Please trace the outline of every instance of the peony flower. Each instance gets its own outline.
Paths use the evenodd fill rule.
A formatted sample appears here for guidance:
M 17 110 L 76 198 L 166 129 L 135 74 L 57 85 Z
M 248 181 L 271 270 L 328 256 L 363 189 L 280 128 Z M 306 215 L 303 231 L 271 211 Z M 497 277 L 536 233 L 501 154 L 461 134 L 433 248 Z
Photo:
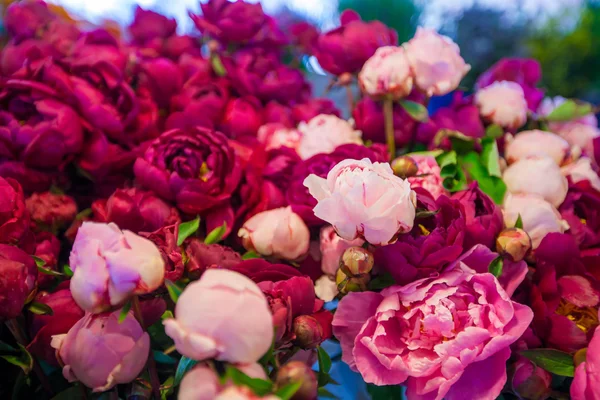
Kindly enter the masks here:
M 500 207 L 494 203 L 490 197 L 480 190 L 477 183 L 472 183 L 468 189 L 453 194 L 451 198 L 460 202 L 464 208 L 466 222 L 464 244 L 464 249 L 469 249 L 477 244 L 482 244 L 489 248 L 493 248 L 497 236 L 504 227 L 502 212 Z
M 41 315 L 31 314 L 30 332 L 33 339 L 27 348 L 33 354 L 54 366 L 58 366 L 55 348 L 50 347 L 53 335 L 60 335 L 65 334 L 80 320 L 84 317 L 85 313 L 75 302 L 67 285 L 61 284 L 58 290 L 52 293 L 42 292 L 37 295 L 35 301 L 49 306 L 53 310 L 53 315 Z
M 15 245 L 30 253 L 33 252 L 35 245 L 35 239 L 33 234 L 30 230 L 30 217 L 26 205 L 22 188 L 17 180 L 0 176 L 0 243 Z
M 478 90 L 475 95 L 475 103 L 478 107 L 482 116 L 490 122 L 505 128 L 514 130 L 523 126 L 527 120 L 527 104 L 522 87 L 513 82 L 507 81 L 499 81 Z
M 135 10 L 133 22 L 129 25 L 128 30 L 131 35 L 134 42 L 141 45 L 149 42 L 155 39 L 165 39 L 175 34 L 177 26 L 177 23 L 175 19 L 169 18 L 150 10 L 144 10 L 138 5 Z
M 152 192 L 134 188 L 129 189 L 118 189 L 106 200 L 97 200 L 92 204 L 93 218 L 94 222 L 115 223 L 121 229 L 131 230 L 135 233 L 144 232 L 153 232 L 165 226 L 174 224 L 180 221 L 178 210 L 161 199 Z
M 42 231 L 35 234 L 36 245 L 34 255 L 45 262 L 44 269 L 57 271 L 59 257 L 61 248 L 61 244 L 58 238 L 50 232 Z M 45 289 L 50 286 L 55 282 L 54 276 L 45 274 L 38 274 L 38 278 L 37 283 L 39 288 Z
M 559 167 L 552 158 L 546 157 L 537 157 L 533 158 L 523 159 L 513 164 L 506 169 L 503 174 L 503 180 L 507 186 L 508 192 L 515 194 L 525 194 L 538 195 L 557 208 L 565 199 L 568 189 L 568 183 L 566 178 L 562 175 Z
M 503 58 L 495 64 L 479 77 L 476 84 L 477 88 L 483 88 L 488 86 L 497 81 L 511 81 L 520 85 L 523 90 L 530 111 L 536 111 L 544 96 L 544 91 L 536 87 L 542 77 L 542 73 L 540 64 L 536 59 L 518 58 Z
M 385 46 L 377 49 L 375 53 L 364 65 L 358 77 L 359 84 L 362 91 L 372 97 L 390 97 L 394 99 L 399 99 L 405 97 L 411 93 L 413 82 L 413 76 L 407 55 L 404 47 Z
M 85 310 L 94 313 L 105 311 L 112 307 L 121 305 L 132 295 L 151 293 L 163 283 L 165 268 L 164 262 L 158 249 L 152 242 L 129 231 L 122 231 L 113 223 L 109 224 L 84 222 L 78 231 L 70 257 L 70 266 L 74 273 L 70 286 L 73 297 L 79 306 Z
M 365 382 L 380 385 L 407 384 L 407 398 L 463 399 L 466 393 L 476 393 L 479 398 L 492 400 L 498 396 L 507 380 L 505 364 L 511 353 L 509 346 L 521 336 L 533 318 L 533 313 L 528 307 L 512 301 L 495 277 L 488 273 L 477 273 L 462 262 L 457 262 L 452 268 L 437 277 L 422 279 L 405 286 L 393 286 L 381 292 L 350 293 L 341 300 L 333 321 L 334 333 L 341 343 L 343 360 L 354 370 L 360 372 Z
M 70 225 L 75 218 L 78 210 L 74 199 L 68 195 L 60 194 L 54 194 L 50 192 L 35 193 L 26 199 L 25 204 L 33 222 L 35 222 L 39 229 L 48 229 L 52 230 L 61 229 Z
M 568 224 L 562 219 L 560 214 L 553 205 L 549 203 L 539 196 L 534 194 L 508 194 L 503 203 L 504 219 L 506 227 L 513 227 L 520 215 L 523 223 L 523 228 L 529 235 L 532 241 L 533 249 L 536 249 L 540 244 L 542 240 L 548 233 L 555 232 L 561 233 L 569 228 Z
M 594 157 L 594 139 L 600 138 L 600 130 L 595 126 L 574 122 L 576 123 L 569 123 L 556 132 L 558 134 L 563 138 L 573 147 L 575 147 L 583 151 L 584 155 L 591 157 Z
M 179 298 L 175 310 L 175 318 L 164 320 L 165 332 L 174 340 L 178 351 L 187 357 L 199 360 L 210 358 L 235 363 L 247 363 L 256 362 L 270 347 L 273 337 L 273 324 L 271 314 L 265 297 L 259 287 L 249 279 L 239 274 L 225 270 L 207 270 L 199 280 L 188 285 Z
M 333 227 L 328 225 L 322 228 L 320 234 L 321 269 L 324 273 L 334 277 L 339 267 L 341 257 L 346 249 L 355 246 L 362 246 L 364 242 L 363 240 L 359 238 L 349 241 L 342 238 L 336 233 Z
M 273 264 L 261 258 L 256 258 L 242 261 L 234 265 L 225 268 L 237 272 L 246 276 L 256 283 L 267 281 L 275 282 L 287 280 L 294 277 L 301 277 L 303 276 L 299 269 L 285 264 Z
M 551 374 L 523 357 L 520 357 L 512 368 L 514 369 L 510 377 L 509 381 L 513 392 L 521 398 L 542 400 L 550 397 L 552 376 Z
M 597 211 L 600 207 L 600 192 L 594 188 L 592 181 L 593 176 L 589 176 L 589 172 L 583 171 L 585 176 L 581 176 L 583 179 L 571 184 L 566 198 L 559 210 L 562 217 L 569 226 L 569 232 L 574 238 L 582 249 L 595 248 L 600 244 L 600 215 Z M 570 178 L 572 183 L 577 173 Z
M 434 95 L 438 96 L 447 94 L 456 89 L 463 77 L 467 74 L 471 67 L 463 59 L 460 55 L 460 48 L 449 38 L 439 34 L 433 30 L 418 27 L 415 36 L 405 44 L 406 54 L 414 75 L 416 86 L 430 97 Z
M 244 246 L 247 250 L 255 251 L 266 256 L 273 256 L 289 260 L 295 260 L 299 258 L 307 252 L 309 247 L 310 235 L 308 228 L 301 218 L 288 206 L 261 212 L 247 220 L 237 234 L 241 239 Z
M 123 321 L 119 322 L 120 310 L 112 313 L 94 314 L 88 313 L 75 324 L 66 334 L 56 335 L 52 338 L 51 344 L 56 350 L 61 363 L 64 377 L 70 382 L 80 381 L 95 392 L 107 391 L 117 385 L 131 382 L 139 375 L 146 363 L 150 348 L 150 338 L 130 312 Z
M 175 224 L 173 225 L 165 226 L 153 232 L 140 232 L 140 236 L 146 238 L 156 245 L 162 257 L 165 268 L 165 279 L 175 282 L 182 278 L 184 271 L 184 259 L 182 247 L 177 246 L 177 242 L 179 229 L 179 224 Z
M 230 99 L 225 108 L 223 117 L 219 125 L 221 131 L 231 138 L 238 138 L 246 136 L 256 137 L 258 129 L 263 125 L 262 106 L 257 98 L 250 96 L 245 97 L 235 98 Z
M 293 106 L 291 112 L 295 125 L 303 122 L 307 122 L 317 116 L 322 114 L 333 115 L 337 117 L 341 117 L 340 111 L 332 100 L 325 98 L 311 98 L 304 102 Z
M 565 177 L 569 178 L 572 183 L 576 183 L 584 181 L 589 182 L 589 185 L 598 192 L 600 192 L 600 178 L 598 174 L 592 166 L 592 160 L 587 157 L 582 157 L 576 161 L 561 168 L 561 172 Z
M 351 125 L 346 121 L 332 115 L 320 115 L 310 120 L 308 123 L 301 123 L 298 127 L 301 137 L 297 149 L 298 154 L 304 160 L 321 153 L 331 153 L 338 147 L 342 145 L 351 143 L 362 144 L 361 135 L 360 131 L 355 131 Z
M 309 315 L 302 315 L 295 318 L 293 322 L 293 328 L 295 337 L 294 342 L 297 345 L 305 349 L 315 348 L 326 340 L 331 338 L 332 334 L 332 330 L 331 325 L 333 317 L 332 313 L 326 309 Z
M 523 131 L 518 134 L 511 141 L 507 140 L 505 148 L 505 158 L 509 164 L 516 162 L 523 159 L 541 157 L 547 156 L 554 160 L 557 165 L 562 165 L 568 157 L 570 150 L 569 143 L 556 134 L 550 132 L 538 130 L 531 130 L 529 131 Z
M 596 400 L 600 399 L 600 393 L 598 389 L 600 386 L 600 376 L 598 372 L 600 365 L 600 328 L 596 328 L 593 337 L 589 343 L 585 357 L 585 361 L 577 366 L 572 384 L 571 383 L 570 393 L 572 400 Z
M 267 151 L 280 148 L 281 147 L 286 147 L 296 149 L 301 139 L 301 133 L 294 129 L 290 129 L 278 123 L 270 123 L 260 127 L 257 134 L 257 138 L 265 147 Z
M 213 400 L 227 395 L 227 393 L 222 393 L 232 386 L 232 382 L 221 383 L 218 375 L 211 369 L 202 365 L 198 365 L 186 374 L 181 382 L 178 394 L 178 399 L 183 400 Z M 251 378 L 266 379 L 266 375 L 260 364 L 254 363 L 252 364 L 241 364 L 234 366 Z M 235 399 L 245 400 L 255 398 L 244 396 L 242 397 L 236 397 Z
M 376 51 L 381 46 L 396 46 L 398 41 L 396 32 L 379 21 L 366 22 L 361 20 L 359 15 L 355 11 L 345 10 L 341 15 L 341 26 L 335 29 L 320 35 L 316 44 L 314 51 L 321 67 L 325 70 L 335 75 L 340 75 L 344 73 L 358 73 L 364 64 Z
M 241 255 L 233 249 L 229 247 L 216 244 L 204 244 L 201 240 L 193 238 L 185 243 L 186 270 L 190 279 L 198 279 L 207 269 L 216 267 L 228 269 L 239 264 L 242 260 Z
M 421 187 L 429 192 L 436 198 L 443 194 L 448 194 L 447 190 L 443 187 L 443 181 L 440 175 L 441 170 L 434 157 L 416 153 L 409 156 L 416 162 L 418 169 L 417 175 L 407 179 L 413 189 L 419 187 Z
M 0 244 L 0 318 L 7 319 L 11 319 L 16 317 L 20 314 L 22 309 L 32 292 L 36 287 L 36 282 L 38 273 L 36 265 L 32 257 L 20 249 L 12 245 Z
M 313 210 L 316 216 L 332 224 L 340 236 L 349 241 L 361 236 L 368 242 L 375 245 L 383 245 L 395 241 L 398 234 L 407 232 L 412 229 L 415 216 L 416 194 L 411 190 L 408 182 L 395 176 L 388 163 L 372 163 L 368 158 L 360 160 L 345 160 L 337 164 L 328 174 L 326 179 L 312 174 L 305 179 L 304 184 L 318 203 Z
M 198 127 L 186 130 L 176 129 L 164 133 L 149 145 L 143 156 L 137 159 L 134 166 L 134 172 L 139 183 L 167 200 L 174 201 L 183 212 L 190 214 L 200 214 L 206 217 L 208 231 L 222 225 L 225 219 L 228 227 L 233 226 L 232 209 L 230 202 L 231 195 L 237 187 L 241 176 L 241 170 L 238 159 L 225 136 L 220 133 L 203 128 Z

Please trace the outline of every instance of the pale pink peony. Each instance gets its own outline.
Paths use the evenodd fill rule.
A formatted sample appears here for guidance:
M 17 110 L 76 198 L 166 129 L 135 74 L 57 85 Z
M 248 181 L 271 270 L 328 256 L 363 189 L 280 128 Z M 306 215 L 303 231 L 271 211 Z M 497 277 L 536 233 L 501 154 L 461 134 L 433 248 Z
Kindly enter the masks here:
M 298 130 L 301 134 L 301 138 L 297 148 L 297 152 L 302 159 L 307 159 L 319 153 L 331 153 L 340 145 L 353 143 L 362 145 L 361 132 L 355 130 L 350 123 L 333 115 L 322 114 L 313 118 L 308 122 L 301 122 L 298 127 Z
M 80 381 L 86 386 L 92 388 L 94 392 L 100 392 L 108 390 L 117 385 L 131 382 L 138 376 L 144 367 L 150 350 L 150 338 L 130 312 L 123 321 L 119 322 L 120 310 L 112 313 L 93 314 L 88 313 L 71 328 L 67 334 L 55 335 L 52 339 L 51 345 L 57 350 L 57 354 L 63 368 L 63 375 L 70 382 Z
M 528 107 L 522 87 L 518 83 L 507 81 L 498 81 L 484 88 L 479 89 L 475 95 L 475 103 L 478 107 L 482 116 L 490 122 L 505 128 L 512 129 L 517 129 L 524 125 L 527 120 Z
M 415 36 L 404 45 L 415 79 L 415 85 L 429 96 L 439 96 L 449 93 L 458 87 L 463 77 L 468 73 L 471 68 L 460 55 L 460 50 L 457 44 L 447 37 L 439 34 L 434 30 L 418 27 Z
M 588 181 L 593 188 L 600 193 L 600 178 L 598 174 L 594 169 L 592 165 L 592 160 L 587 157 L 582 157 L 576 161 L 565 166 L 561 168 L 561 171 L 565 177 L 568 177 L 573 183 L 577 183 L 581 181 Z
M 505 149 L 505 159 L 510 164 L 526 158 L 545 156 L 552 158 L 557 165 L 562 165 L 569 154 L 570 146 L 568 142 L 559 136 L 553 133 L 539 130 L 531 130 L 518 133 L 512 140 L 508 140 Z
M 523 224 L 523 228 L 530 236 L 532 243 L 532 248 L 536 249 L 547 234 L 553 232 L 564 233 L 568 228 L 568 224 L 562 219 L 560 214 L 554 206 L 546 201 L 541 197 L 537 195 L 520 194 L 518 195 L 508 194 L 505 199 L 503 206 L 504 222 L 507 227 L 514 227 L 520 214 Z
M 274 331 L 273 320 L 268 303 L 263 293 L 256 284 L 246 277 L 233 271 L 217 269 L 210 269 L 202 275 L 201 279 L 188 285 L 179 298 L 175 310 L 175 317 L 164 321 L 165 331 L 174 341 L 179 353 L 195 360 L 202 360 L 211 358 L 234 363 L 253 363 L 266 353 L 272 342 Z
M 194 368 L 186 374 L 181 382 L 178 394 L 178 400 L 214 400 L 231 386 L 231 381 L 221 385 L 218 375 L 210 368 L 206 366 L 200 365 Z M 237 368 L 252 378 L 267 379 L 265 372 L 258 363 L 248 364 L 236 365 Z
M 410 94 L 413 86 L 413 78 L 409 62 L 404 47 L 385 46 L 377 49 L 375 53 L 364 65 L 358 77 L 359 84 L 362 91 L 372 97 L 384 97 L 389 96 L 395 100 L 405 97 Z
M 322 228 L 320 234 L 321 269 L 324 273 L 334 277 L 339 267 L 340 259 L 343 253 L 347 248 L 355 246 L 362 246 L 364 242 L 362 239 L 358 238 L 349 241 L 340 237 L 332 226 L 329 225 Z
M 513 301 L 491 273 L 478 273 L 459 261 L 437 277 L 421 279 L 405 286 L 393 286 L 378 293 L 370 292 L 350 293 L 341 300 L 333 320 L 334 335 L 340 340 L 343 352 L 342 358 L 353 370 L 358 371 L 366 382 L 378 385 L 407 384 L 407 399 L 461 400 L 465 398 L 465 393 L 477 393 L 477 399 L 492 400 L 499 395 L 507 379 L 505 364 L 511 353 L 509 346 L 521 336 L 532 320 L 534 313 L 527 307 Z
M 154 243 L 127 230 L 122 231 L 113 223 L 108 224 L 102 223 L 84 222 L 77 233 L 70 257 L 70 266 L 74 274 L 70 282 L 70 288 L 74 299 L 81 308 L 87 311 L 96 313 L 108 310 L 112 307 L 123 304 L 131 295 L 145 294 L 151 292 L 158 288 L 163 282 L 165 271 L 164 261 L 159 250 Z
M 318 298 L 326 302 L 332 301 L 339 293 L 339 290 L 335 281 L 334 278 L 328 275 L 323 275 L 315 281 L 315 293 Z
M 576 367 L 574 378 L 570 389 L 570 393 L 572 400 L 600 400 L 600 327 L 595 329 L 593 337 L 588 346 L 585 361 Z
M 300 216 L 293 212 L 290 206 L 260 212 L 245 222 L 237 234 L 241 239 L 244 246 L 247 250 L 253 251 L 266 256 L 273 256 L 288 260 L 295 260 L 308 253 L 310 238 L 310 233 L 308 228 Z
M 594 147 L 593 143 L 594 139 L 600 137 L 600 130 L 595 126 L 578 123 L 567 123 L 560 130 L 555 132 L 566 140 L 571 146 L 581 150 L 586 155 L 592 157 L 594 156 Z
M 318 202 L 314 209 L 315 215 L 331 224 L 343 239 L 353 240 L 359 237 L 374 245 L 384 245 L 394 241 L 398 234 L 407 232 L 412 229 L 415 217 L 416 195 L 410 188 L 409 182 L 396 176 L 388 163 L 373 163 L 367 158 L 360 160 L 347 159 L 342 161 L 332 168 L 325 179 L 312 174 L 303 181 L 310 193 Z
M 409 156 L 416 162 L 418 169 L 417 176 L 408 178 L 412 189 L 420 187 L 426 190 L 436 199 L 443 194 L 448 194 L 448 191 L 443 186 L 443 180 L 440 175 L 441 170 L 434 157 L 425 155 L 413 154 Z
M 271 123 L 264 125 L 258 130 L 257 137 L 259 141 L 264 144 L 266 151 L 283 147 L 287 147 L 296 149 L 299 144 L 301 137 L 300 132 L 294 129 L 290 129 L 283 125 L 278 123 Z
M 503 179 L 507 187 L 508 192 L 515 194 L 532 194 L 539 195 L 554 206 L 557 207 L 561 205 L 565 198 L 568 190 L 568 181 L 562 174 L 559 166 L 549 157 L 536 157 L 532 158 L 523 159 L 509 166 L 503 173 Z

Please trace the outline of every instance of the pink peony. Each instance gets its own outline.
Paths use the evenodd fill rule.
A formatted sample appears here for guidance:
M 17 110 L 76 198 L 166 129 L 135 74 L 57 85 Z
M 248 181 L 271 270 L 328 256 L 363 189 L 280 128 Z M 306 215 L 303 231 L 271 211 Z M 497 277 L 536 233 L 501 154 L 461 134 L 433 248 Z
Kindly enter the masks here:
M 310 235 L 308 228 L 300 216 L 293 212 L 291 206 L 261 212 L 248 219 L 239 231 L 237 236 L 241 237 L 244 247 L 248 250 L 252 250 L 266 256 L 273 256 L 284 259 L 291 260 L 295 260 L 307 253 L 309 247 Z
M 232 386 L 231 382 L 221 383 L 217 374 L 210 368 L 206 366 L 199 365 L 187 373 L 181 383 L 178 394 L 178 400 L 213 400 L 223 395 L 222 393 Z M 251 378 L 266 379 L 266 375 L 260 364 L 254 363 L 252 364 L 246 364 L 236 365 L 236 368 L 243 372 Z M 247 397 L 242 397 L 242 399 L 247 399 Z
M 165 331 L 175 342 L 178 352 L 187 357 L 199 360 L 214 358 L 218 360 L 236 363 L 255 363 L 269 348 L 273 340 L 274 330 L 271 312 L 264 294 L 256 284 L 241 274 L 229 270 L 211 269 L 203 274 L 200 280 L 189 284 L 178 299 L 175 310 L 175 317 L 164 321 Z
M 475 102 L 479 109 L 482 116 L 492 123 L 510 129 L 517 129 L 524 125 L 527 120 L 528 105 L 523 90 L 519 84 L 508 81 L 499 81 L 478 90 L 475 95 Z
M 352 126 L 348 122 L 333 115 L 326 115 L 322 114 L 313 118 L 307 123 L 301 122 L 298 127 L 298 131 L 302 134 L 297 148 L 297 152 L 302 159 L 307 159 L 319 153 L 331 153 L 339 146 L 351 143 L 362 144 L 361 135 L 360 131 L 355 131 Z
M 403 47 L 385 46 L 377 49 L 375 53 L 364 65 L 358 77 L 359 84 L 362 91 L 372 97 L 381 97 L 390 96 L 395 99 L 399 99 L 405 97 L 410 94 L 413 86 L 413 77 L 405 49 Z
M 144 367 L 149 353 L 150 345 L 150 338 L 130 312 L 123 321 L 119 322 L 120 310 L 112 313 L 96 314 L 89 313 L 81 319 L 65 334 L 53 336 L 51 344 L 56 350 L 63 367 L 63 375 L 69 382 L 80 381 L 95 392 L 100 392 L 108 390 L 117 385 L 131 382 L 138 376 Z
M 379 293 L 367 292 L 349 294 L 341 300 L 333 321 L 334 333 L 341 343 L 343 351 L 343 360 L 360 373 L 366 382 L 378 385 L 395 385 L 407 382 L 407 398 L 463 400 L 466 393 L 477 393 L 477 399 L 492 400 L 499 395 L 507 379 L 505 364 L 511 353 L 509 346 L 521 336 L 532 320 L 534 314 L 528 307 L 512 301 L 495 277 L 488 273 L 477 273 L 459 261 L 447 271 L 436 277 L 421 279 L 405 286 L 393 286 Z
M 346 249 L 353 246 L 361 246 L 365 242 L 359 238 L 350 241 L 342 238 L 337 234 L 332 226 L 329 225 L 322 228 L 320 232 L 321 269 L 324 273 L 334 277 L 338 269 L 341 256 Z
M 554 206 L 557 207 L 564 201 L 568 191 L 568 183 L 566 178 L 562 175 L 559 167 L 551 157 L 537 157 L 533 158 L 523 159 L 513 164 L 506 169 L 503 174 L 503 179 L 509 192 L 515 194 L 528 194 L 539 195 Z
M 316 216 L 332 224 L 337 232 L 343 239 L 353 240 L 360 236 L 373 245 L 383 245 L 395 241 L 397 234 L 411 231 L 415 217 L 416 195 L 407 181 L 395 176 L 388 163 L 372 163 L 368 158 L 360 160 L 349 159 L 342 161 L 332 168 L 324 180 L 313 173 L 303 181 L 310 193 L 319 203 L 313 208 Z
M 563 175 L 569 178 L 572 183 L 577 183 L 583 181 L 588 181 L 591 187 L 600 193 L 600 177 L 592 165 L 592 160 L 587 157 L 582 157 L 576 161 L 561 168 Z
M 562 165 L 569 154 L 570 148 L 569 143 L 559 136 L 553 133 L 539 130 L 522 131 L 514 137 L 514 139 L 507 141 L 505 149 L 505 157 L 508 163 L 510 164 L 526 158 L 547 156 L 553 159 L 556 164 Z
M 562 219 L 560 214 L 554 206 L 546 201 L 541 197 L 537 195 L 527 194 L 516 195 L 508 194 L 504 201 L 504 222 L 507 227 L 513 227 L 520 214 L 523 224 L 523 228 L 529 235 L 532 241 L 532 248 L 535 249 L 539 246 L 542 240 L 548 233 L 555 232 L 562 233 L 568 229 L 568 224 Z
M 106 224 L 102 223 L 84 222 L 78 231 L 70 257 L 70 266 L 74 273 L 70 282 L 70 286 L 73 297 L 79 306 L 85 310 L 94 313 L 105 311 L 112 307 L 121 305 L 132 295 L 150 293 L 159 287 L 163 282 L 165 271 L 165 265 L 160 252 L 154 243 L 127 230 L 121 231 L 114 223 Z
M 434 157 L 430 156 L 414 154 L 409 156 L 417 163 L 418 171 L 417 176 L 408 178 L 412 188 L 421 187 L 430 192 L 435 200 L 442 194 L 448 194 L 447 190 L 443 187 L 443 181 L 440 175 L 441 170 Z
M 574 379 L 571 386 L 570 392 L 572 400 L 600 400 L 600 328 L 596 328 L 593 337 L 588 346 L 585 361 L 578 366 L 575 371 Z
M 276 123 L 268 123 L 259 128 L 257 135 L 258 140 L 264 145 L 267 151 L 280 148 L 281 147 L 287 147 L 295 149 L 298 145 L 302 136 L 297 130 L 288 128 L 282 124 Z
M 584 154 L 590 157 L 594 155 L 594 147 L 593 143 L 596 138 L 600 137 L 600 130 L 595 126 L 579 123 L 568 123 L 563 126 L 557 133 L 567 141 L 572 147 L 576 147 L 584 152 Z
M 434 95 L 438 96 L 448 94 L 459 86 L 460 82 L 470 69 L 461 56 L 459 47 L 451 39 L 432 30 L 419 27 L 413 39 L 405 44 L 406 54 L 410 63 L 415 79 L 415 85 L 429 96 Z

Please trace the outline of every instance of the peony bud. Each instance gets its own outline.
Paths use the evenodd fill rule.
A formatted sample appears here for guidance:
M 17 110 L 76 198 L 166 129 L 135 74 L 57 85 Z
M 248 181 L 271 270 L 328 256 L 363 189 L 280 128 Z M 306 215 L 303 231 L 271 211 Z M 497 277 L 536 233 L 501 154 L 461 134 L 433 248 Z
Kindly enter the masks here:
M 20 314 L 24 304 L 30 297 L 36 286 L 36 281 L 38 273 L 34 259 L 20 249 L 12 245 L 0 244 L 0 318 L 4 319 L 9 319 L 14 318 Z
M 77 206 L 74 199 L 66 195 L 60 195 L 49 192 L 39 194 L 35 193 L 25 200 L 27 209 L 31 216 L 31 218 L 39 227 L 43 227 L 50 230 L 61 229 L 68 226 L 74 220 L 77 213 Z
M 370 280 L 370 275 L 366 274 L 361 276 L 355 277 L 348 277 L 340 268 L 336 275 L 336 283 L 338 287 L 339 293 L 346 294 L 350 292 L 361 292 L 367 290 L 367 285 Z
M 509 228 L 502 231 L 499 235 L 496 241 L 496 248 L 498 253 L 509 258 L 514 262 L 518 262 L 526 258 L 532 247 L 531 237 L 522 229 L 516 228 Z
M 369 273 L 372 269 L 374 265 L 374 256 L 370 251 L 360 247 L 354 246 L 345 250 L 340 260 L 340 268 L 344 274 L 351 278 L 354 277 L 359 277 Z
M 276 378 L 276 383 L 277 387 L 284 387 L 292 383 L 301 382 L 301 386 L 291 399 L 294 400 L 311 400 L 316 399 L 317 395 L 318 385 L 315 373 L 307 364 L 299 361 L 291 361 L 282 367 L 278 372 Z
M 550 386 L 552 378 L 552 375 L 543 369 L 536 366 L 529 360 L 522 359 L 516 362 L 514 373 L 511 380 L 512 388 L 515 394 L 524 399 L 541 400 L 548 398 L 551 390 Z
M 400 156 L 395 159 L 391 162 L 391 166 L 393 171 L 395 175 L 403 179 L 416 176 L 418 172 L 418 166 L 414 159 L 408 156 Z
M 302 315 L 295 318 L 293 322 L 293 330 L 296 337 L 295 342 L 297 345 L 303 348 L 314 348 L 331 337 L 331 322 L 333 318 L 332 314 L 328 311 L 324 310 L 310 315 Z

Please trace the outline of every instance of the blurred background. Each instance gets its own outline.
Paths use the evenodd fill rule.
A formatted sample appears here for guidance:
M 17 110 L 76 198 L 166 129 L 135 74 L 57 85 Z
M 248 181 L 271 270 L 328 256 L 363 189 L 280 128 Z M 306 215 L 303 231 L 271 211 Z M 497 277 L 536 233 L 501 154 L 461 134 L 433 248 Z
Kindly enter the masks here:
M 479 74 L 499 59 L 506 56 L 532 56 L 541 62 L 544 74 L 543 84 L 551 95 L 559 93 L 566 97 L 576 97 L 597 103 L 600 99 L 600 0 L 261 0 L 264 11 L 277 16 L 280 22 L 307 20 L 325 31 L 339 25 L 339 11 L 349 8 L 358 11 L 365 20 L 379 19 L 398 31 L 400 42 L 409 40 L 418 25 L 435 28 L 454 39 L 459 45 L 464 57 L 473 67 L 463 85 L 469 88 Z M 199 0 L 50 0 L 50 2 L 63 6 L 71 15 L 97 23 L 110 19 L 124 26 L 132 20 L 135 4 L 177 18 L 181 32 L 193 32 L 193 26 L 187 15 L 188 10 L 199 11 Z

